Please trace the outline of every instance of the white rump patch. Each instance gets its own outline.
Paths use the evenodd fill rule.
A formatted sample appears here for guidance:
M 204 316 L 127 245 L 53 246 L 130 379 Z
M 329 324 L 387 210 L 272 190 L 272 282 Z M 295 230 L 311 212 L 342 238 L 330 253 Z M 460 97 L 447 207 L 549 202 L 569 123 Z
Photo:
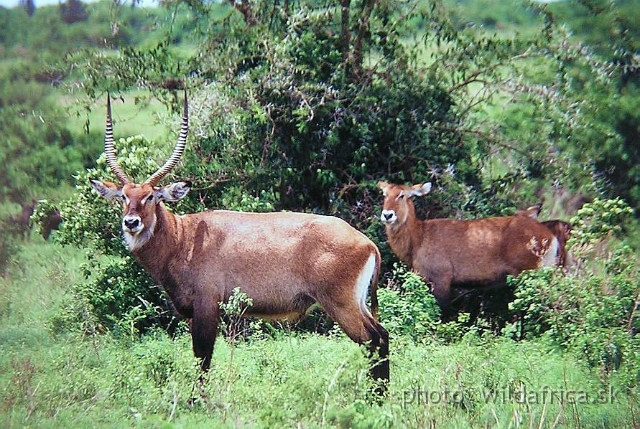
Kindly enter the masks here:
M 541 267 L 552 267 L 558 265 L 559 256 L 559 243 L 558 238 L 554 237 L 546 253 L 542 257 L 540 263 Z
M 550 243 L 544 238 L 540 244 L 534 235 L 527 244 L 527 248 L 535 255 L 539 258 L 538 268 L 551 267 L 558 265 L 559 251 L 559 240 L 554 236 Z
M 372 316 L 366 304 L 366 300 L 368 292 L 376 266 L 376 257 L 375 253 L 372 253 L 365 264 L 356 282 L 356 299 L 358 302 L 363 313 Z

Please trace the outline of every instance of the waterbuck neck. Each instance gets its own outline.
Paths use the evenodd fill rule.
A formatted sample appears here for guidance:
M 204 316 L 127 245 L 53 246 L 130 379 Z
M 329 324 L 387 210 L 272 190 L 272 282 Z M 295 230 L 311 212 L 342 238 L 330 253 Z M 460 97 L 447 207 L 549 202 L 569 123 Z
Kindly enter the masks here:
M 417 248 L 423 242 L 423 222 L 418 219 L 415 214 L 409 215 L 404 223 L 400 224 L 389 224 L 385 225 L 388 243 L 393 251 L 401 261 L 411 268 L 412 267 L 413 249 Z
M 139 248 L 131 252 L 147 272 L 151 275 L 154 280 L 162 285 L 171 297 L 175 286 L 175 282 L 168 268 L 170 265 L 169 263 L 179 249 L 182 233 L 182 228 L 180 219 L 175 215 L 167 210 L 161 202 L 156 207 L 156 221 L 153 233 L 147 242 Z

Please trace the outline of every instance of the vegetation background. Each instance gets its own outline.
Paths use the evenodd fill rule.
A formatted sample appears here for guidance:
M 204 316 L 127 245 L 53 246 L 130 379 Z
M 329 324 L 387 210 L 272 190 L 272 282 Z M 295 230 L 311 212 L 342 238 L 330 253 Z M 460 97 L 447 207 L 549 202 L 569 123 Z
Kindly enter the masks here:
M 640 6 L 637 1 L 569 0 L 552 3 L 477 0 L 415 1 L 357 0 L 327 1 L 163 1 L 154 9 L 114 0 L 85 4 L 75 0 L 45 8 L 27 0 L 14 9 L 0 8 L 0 162 L 0 382 L 0 424 L 4 427 L 174 427 L 216 426 L 397 427 L 640 427 L 638 400 L 640 378 L 638 232 L 640 138 Z M 125 170 L 136 178 L 146 177 L 172 151 L 183 89 L 190 97 L 191 129 L 187 153 L 172 177 L 194 180 L 194 191 L 171 209 L 177 212 L 219 208 L 259 211 L 290 210 L 324 213 L 342 217 L 371 237 L 383 251 L 385 274 L 380 289 L 381 320 L 391 333 L 392 382 L 385 402 L 372 404 L 363 353 L 318 311 L 298 326 L 238 320 L 242 297 L 228 305 L 224 341 L 217 342 L 213 367 L 201 389 L 186 322 L 175 319 L 162 292 L 130 257 L 119 236 L 119 210 L 89 191 L 88 177 L 110 178 L 102 153 L 106 91 L 112 94 L 118 152 Z M 463 313 L 458 321 L 442 324 L 427 285 L 394 260 L 377 219 L 381 198 L 375 184 L 381 179 L 404 183 L 434 182 L 435 191 L 418 204 L 422 216 L 467 218 L 502 215 L 544 200 L 542 217 L 570 220 L 575 226 L 569 246 L 576 264 L 566 273 L 550 270 L 525 273 L 509 282 L 515 298 L 506 313 L 485 312 L 471 324 Z M 48 241 L 38 234 L 44 219 L 57 208 L 65 220 Z M 31 220 L 20 222 L 20 208 L 41 199 Z

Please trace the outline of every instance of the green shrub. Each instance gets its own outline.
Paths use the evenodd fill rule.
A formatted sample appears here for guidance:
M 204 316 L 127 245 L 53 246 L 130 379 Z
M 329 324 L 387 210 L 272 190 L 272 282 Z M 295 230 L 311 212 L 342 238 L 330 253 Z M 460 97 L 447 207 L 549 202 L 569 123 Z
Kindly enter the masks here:
M 384 327 L 393 335 L 407 336 L 418 342 L 422 342 L 431 338 L 438 323 L 440 315 L 440 310 L 435 298 L 431 293 L 428 286 L 419 275 L 406 269 L 407 268 L 397 262 L 394 266 L 393 276 L 387 287 L 378 290 L 379 312 L 379 318 Z
M 547 269 L 525 272 L 515 278 L 509 278 L 509 285 L 515 288 L 515 299 L 509 307 L 520 316 L 523 331 L 527 337 L 543 336 L 555 344 L 579 354 L 590 366 L 600 369 L 602 375 L 607 377 L 614 374 L 627 389 L 634 386 L 640 373 L 640 339 L 635 334 L 640 328 L 640 318 L 637 312 L 640 295 L 640 281 L 638 261 L 634 252 L 629 246 L 612 241 L 611 236 L 632 213 L 620 200 L 608 201 L 596 200 L 579 211 L 573 220 L 575 227 L 571 241 L 579 267 L 565 274 L 561 270 Z
M 597 198 L 593 202 L 585 204 L 570 221 L 574 228 L 571 233 L 571 238 L 567 246 L 574 248 L 574 252 L 579 251 L 583 253 L 589 252 L 595 244 L 602 241 L 611 235 L 619 237 L 628 221 L 633 214 L 633 210 L 620 198 L 612 199 L 604 199 Z

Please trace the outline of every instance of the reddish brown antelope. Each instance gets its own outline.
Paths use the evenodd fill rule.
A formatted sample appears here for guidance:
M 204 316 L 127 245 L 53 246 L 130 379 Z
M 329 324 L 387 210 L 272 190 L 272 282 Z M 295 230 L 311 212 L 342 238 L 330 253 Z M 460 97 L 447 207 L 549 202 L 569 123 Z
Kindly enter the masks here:
M 472 220 L 439 219 L 421 220 L 417 218 L 412 198 L 426 195 L 431 189 L 430 183 L 411 186 L 395 185 L 379 181 L 378 186 L 382 189 L 384 197 L 381 219 L 384 223 L 389 245 L 400 260 L 423 277 L 432 287 L 433 294 L 441 308 L 443 321 L 451 317 L 450 307 L 453 286 L 486 288 L 503 286 L 508 275 L 516 275 L 523 271 L 557 264 L 559 245 L 558 240 L 548 228 L 527 216 L 498 217 Z
M 376 291 L 380 265 L 380 253 L 372 241 L 342 220 L 335 217 L 298 213 L 246 213 L 218 210 L 176 216 L 166 209 L 164 203 L 178 201 L 189 191 L 192 183 L 183 181 L 160 187 L 156 186 L 177 164 L 185 149 L 188 127 L 188 107 L 185 93 L 183 120 L 177 143 L 171 157 L 144 183 L 138 184 L 129 179 L 117 162 L 113 136 L 110 99 L 107 97 L 107 115 L 105 141 L 105 153 L 109 167 L 121 184 L 91 179 L 92 187 L 103 197 L 122 201 L 122 227 L 124 238 L 131 252 L 150 275 L 162 285 L 179 313 L 192 321 L 191 329 L 193 348 L 205 371 L 209 368 L 218 329 L 221 302 L 226 302 L 238 286 L 253 302 L 246 315 L 273 319 L 294 319 L 302 316 L 314 303 L 318 303 L 352 340 L 360 344 L 368 343 L 374 361 L 371 370 L 373 378 L 385 383 L 389 378 L 388 333 L 376 319 L 377 304 Z M 365 301 L 370 287 L 372 313 L 367 307 Z
M 556 237 L 559 243 L 559 247 L 557 265 L 568 269 L 572 262 L 572 258 L 566 247 L 566 243 L 571 237 L 572 225 L 568 222 L 557 219 L 554 220 L 540 221 L 540 223 L 548 228 Z M 523 210 L 516 211 L 516 215 L 529 217 L 537 220 L 542 208 L 542 203 L 540 203 Z

